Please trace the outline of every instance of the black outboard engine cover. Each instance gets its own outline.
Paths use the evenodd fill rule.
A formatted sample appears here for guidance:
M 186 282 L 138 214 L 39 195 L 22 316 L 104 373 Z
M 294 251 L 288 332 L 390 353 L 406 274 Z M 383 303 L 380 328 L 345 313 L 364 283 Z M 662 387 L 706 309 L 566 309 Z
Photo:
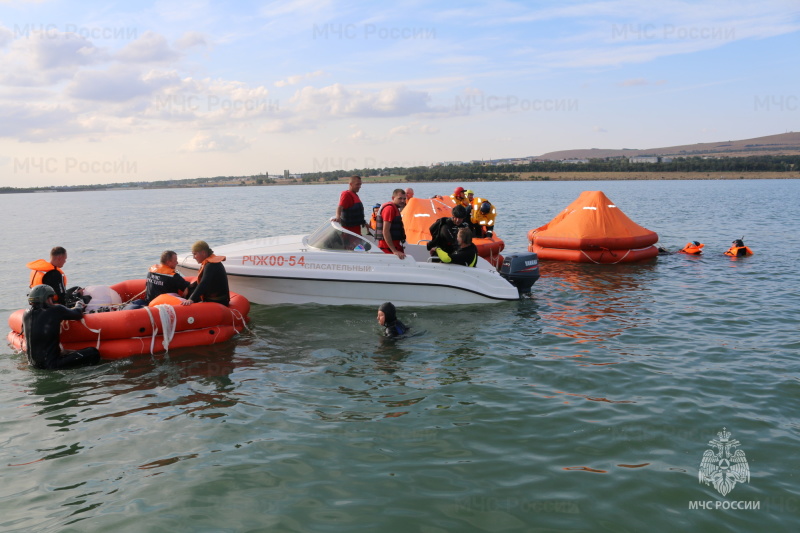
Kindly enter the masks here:
M 518 288 L 519 294 L 529 294 L 532 286 L 540 276 L 538 257 L 536 253 L 529 252 L 525 253 L 517 253 L 506 256 L 499 270 L 500 275 L 506 279 L 513 285 Z

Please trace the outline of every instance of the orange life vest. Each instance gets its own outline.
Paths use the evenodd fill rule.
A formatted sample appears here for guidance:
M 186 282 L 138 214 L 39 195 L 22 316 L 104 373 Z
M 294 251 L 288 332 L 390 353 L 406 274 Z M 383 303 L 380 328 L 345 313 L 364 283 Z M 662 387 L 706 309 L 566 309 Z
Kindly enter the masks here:
M 65 289 L 67 285 L 67 278 L 64 272 L 60 268 L 56 267 L 49 262 L 43 259 L 38 259 L 38 260 L 30 262 L 25 266 L 32 270 L 31 274 L 29 287 L 32 288 L 43 283 L 43 277 L 49 272 L 56 270 L 61 274 L 63 286 Z M 58 296 L 54 296 L 54 301 L 58 300 Z
M 745 246 L 739 247 L 733 246 L 723 254 L 734 257 L 754 255 L 752 251 L 749 247 Z M 744 251 L 742 254 L 742 249 Z
M 226 260 L 226 256 L 219 256 L 212 254 L 203 261 L 198 272 L 197 279 L 198 283 L 202 277 L 202 275 L 204 268 L 207 263 L 218 263 L 222 262 Z
M 702 249 L 704 246 L 704 244 L 695 245 L 691 242 L 686 244 L 684 248 L 679 251 L 680 253 L 693 254 L 698 254 L 702 253 Z
M 150 267 L 149 272 L 157 274 L 161 274 L 170 276 L 174 276 L 177 272 L 175 270 L 166 266 L 162 264 L 157 264 Z

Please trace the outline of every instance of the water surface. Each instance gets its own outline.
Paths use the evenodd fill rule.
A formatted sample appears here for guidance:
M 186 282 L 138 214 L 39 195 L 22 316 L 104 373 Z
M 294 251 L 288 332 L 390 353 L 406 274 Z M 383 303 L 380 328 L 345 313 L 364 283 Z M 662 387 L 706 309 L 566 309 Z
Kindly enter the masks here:
M 706 243 L 703 257 L 675 255 L 638 265 L 585 265 L 544 262 L 531 299 L 499 304 L 399 310 L 414 335 L 394 342 L 378 337 L 374 309 L 356 306 L 253 306 L 251 330 L 226 344 L 147 355 L 68 372 L 35 371 L 7 346 L 0 357 L 1 529 L 5 531 L 386 531 L 796 531 L 800 498 L 798 463 L 798 291 L 795 243 L 800 226 L 797 180 L 549 182 L 413 185 L 419 197 L 450 192 L 459 184 L 498 205 L 498 231 L 512 252 L 527 248 L 526 231 L 547 222 L 585 190 L 603 190 L 630 218 L 660 235 L 660 245 L 676 250 L 692 239 Z M 108 284 L 142 275 L 166 247 L 184 253 L 201 237 L 214 245 L 255 237 L 308 232 L 333 214 L 340 186 L 276 187 L 0 195 L 8 251 L 0 257 L 0 319 L 25 304 L 29 261 L 46 255 L 54 244 L 67 247 L 69 284 Z M 752 476 L 726 496 L 697 481 L 701 458 L 723 426 L 742 444 Z M 360 194 L 366 205 L 388 200 L 394 185 L 365 185 Z M 690 509 L 695 502 L 758 502 L 758 509 Z M 757 255 L 735 260 L 720 254 L 741 236 Z

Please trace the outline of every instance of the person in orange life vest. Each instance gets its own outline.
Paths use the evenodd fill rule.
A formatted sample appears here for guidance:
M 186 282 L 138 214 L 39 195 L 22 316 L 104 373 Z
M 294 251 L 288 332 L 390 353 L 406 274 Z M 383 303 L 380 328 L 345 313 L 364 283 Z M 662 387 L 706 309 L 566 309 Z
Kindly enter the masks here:
M 29 287 L 32 288 L 38 285 L 43 284 L 52 287 L 55 293 L 54 300 L 57 303 L 65 306 L 73 302 L 68 302 L 67 293 L 74 293 L 75 296 L 80 297 L 83 295 L 83 289 L 77 288 L 66 289 L 67 278 L 62 268 L 67 260 L 67 251 L 62 246 L 57 246 L 51 249 L 49 262 L 43 259 L 39 259 L 28 263 L 27 267 L 32 270 L 31 274 Z
M 467 204 L 465 204 L 465 208 L 466 206 L 468 210 L 471 214 L 474 204 L 474 192 L 471 190 L 467 190 L 464 192 Z
M 702 249 L 705 245 L 697 241 L 693 241 L 686 244 L 683 249 L 679 250 L 679 253 L 698 255 L 702 253 Z
M 733 246 L 727 250 L 724 254 L 729 256 L 738 257 L 748 256 L 753 255 L 753 251 L 749 247 L 745 246 L 742 239 L 738 239 L 733 241 Z
M 394 189 L 392 196 L 392 201 L 384 204 L 380 207 L 377 219 L 378 246 L 384 253 L 397 255 L 401 260 L 405 258 L 403 243 L 406 238 L 402 219 L 400 211 L 406 204 L 406 192 L 402 189 Z
M 369 227 L 374 231 L 377 227 L 377 218 L 378 210 L 380 209 L 381 205 L 380 203 L 377 203 L 373 205 L 371 218 L 369 223 Z
M 230 293 L 226 271 L 222 263 L 227 257 L 215 255 L 206 242 L 201 240 L 196 242 L 192 247 L 192 254 L 196 262 L 200 264 L 197 281 L 189 285 L 189 297 L 180 305 L 190 305 L 197 302 L 214 302 L 228 306 L 230 302 Z
M 184 295 L 190 283 L 183 278 L 175 269 L 178 263 L 177 252 L 170 250 L 162 252 L 160 259 L 160 264 L 152 265 L 147 273 L 146 289 L 146 293 L 144 305 L 148 304 L 157 297 L 163 294 L 173 294 Z
M 454 193 L 449 197 L 454 201 L 456 205 L 461 205 L 465 207 L 465 208 L 470 207 L 468 201 L 464 195 L 465 191 L 463 187 L 457 187 L 454 191 Z
M 361 201 L 358 194 L 362 184 L 362 178 L 359 176 L 351 176 L 349 183 L 349 189 L 341 193 L 334 221 L 339 222 L 343 228 L 356 234 L 361 236 L 361 227 L 366 225 L 363 203 Z

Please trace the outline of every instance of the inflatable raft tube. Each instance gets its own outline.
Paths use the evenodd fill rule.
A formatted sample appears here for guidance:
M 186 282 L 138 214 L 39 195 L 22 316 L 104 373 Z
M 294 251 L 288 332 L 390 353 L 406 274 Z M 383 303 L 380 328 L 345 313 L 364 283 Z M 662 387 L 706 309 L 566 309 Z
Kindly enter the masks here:
M 93 346 L 98 347 L 102 359 L 118 359 L 145 353 L 166 352 L 164 332 L 165 327 L 161 312 L 157 306 L 137 309 L 86 314 L 82 321 L 62 321 L 61 342 L 65 350 L 74 350 Z M 168 306 L 171 310 L 164 314 L 172 316 L 170 327 L 175 329 L 167 348 L 179 348 L 214 344 L 228 340 L 243 330 L 249 319 L 248 315 L 250 307 L 249 301 L 241 295 L 232 292 L 229 308 L 220 304 L 200 302 L 187 306 Z M 17 310 L 8 318 L 11 331 L 8 335 L 8 341 L 16 349 L 25 351 L 25 340 L 22 331 L 22 320 L 25 310 Z M 126 280 L 111 287 L 126 302 L 143 294 L 146 280 Z

